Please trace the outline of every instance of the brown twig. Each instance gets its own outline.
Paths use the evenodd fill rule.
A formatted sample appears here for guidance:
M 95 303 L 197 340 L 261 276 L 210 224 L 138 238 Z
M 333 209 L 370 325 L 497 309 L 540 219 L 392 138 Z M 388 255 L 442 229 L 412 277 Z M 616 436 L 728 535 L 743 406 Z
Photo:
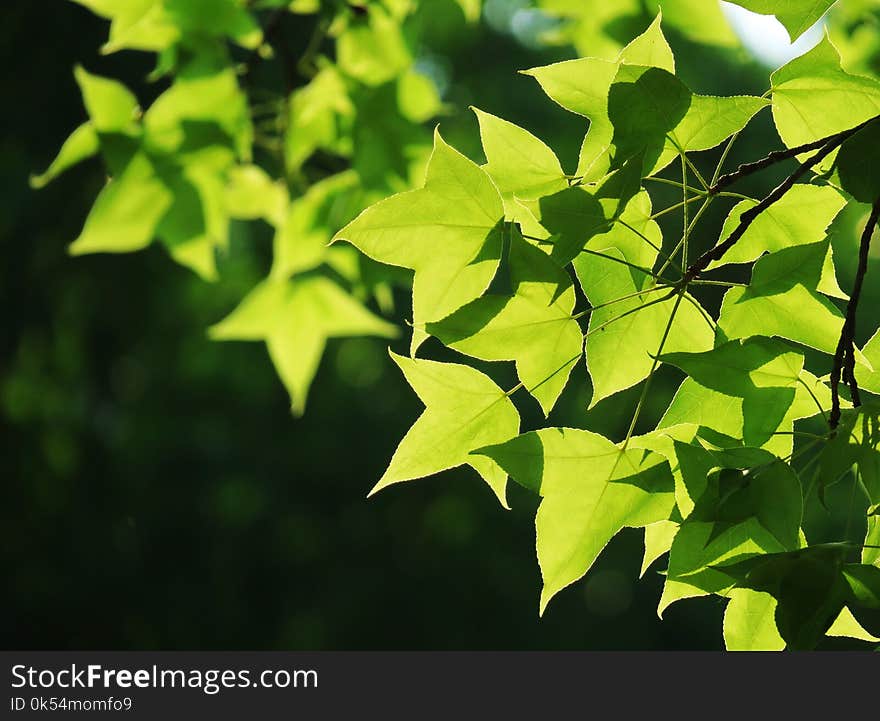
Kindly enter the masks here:
M 880 196 L 875 201 L 861 237 L 859 252 L 859 260 L 853 288 L 848 305 L 845 319 L 840 338 L 835 354 L 831 376 L 832 408 L 829 420 L 830 428 L 835 429 L 839 424 L 841 414 L 839 388 L 842 379 L 850 388 L 852 404 L 856 407 L 861 405 L 860 393 L 855 375 L 855 337 L 857 310 L 868 266 L 870 244 L 874 229 L 880 218 Z
M 709 195 L 716 194 L 726 187 L 747 176 L 799 155 L 823 148 L 827 143 L 836 142 L 835 147 L 880 117 L 876 116 L 855 127 L 827 137 L 789 149 L 774 151 L 760 160 L 739 165 L 736 170 L 721 176 L 708 190 Z
M 831 137 L 816 153 L 804 162 L 789 176 L 757 204 L 743 213 L 737 226 L 727 239 L 711 248 L 704 253 L 688 267 L 682 281 L 685 285 L 700 275 L 713 261 L 720 260 L 742 237 L 750 226 L 758 216 L 778 201 L 812 168 L 837 148 L 851 135 L 853 131 L 847 131 Z

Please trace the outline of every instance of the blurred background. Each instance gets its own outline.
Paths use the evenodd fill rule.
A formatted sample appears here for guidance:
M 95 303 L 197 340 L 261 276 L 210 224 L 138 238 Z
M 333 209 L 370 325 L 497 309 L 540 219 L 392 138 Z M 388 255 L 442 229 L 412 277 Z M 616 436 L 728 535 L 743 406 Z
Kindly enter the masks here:
M 661 623 L 654 612 L 663 580 L 657 563 L 640 581 L 641 531 L 625 531 L 609 546 L 590 575 L 554 600 L 543 619 L 537 616 L 540 577 L 534 553 L 534 497 L 511 486 L 512 511 L 503 511 L 473 471 L 461 468 L 364 498 L 422 407 L 386 354 L 387 342 L 370 339 L 331 341 L 312 389 L 305 417 L 292 418 L 286 394 L 261 343 L 212 343 L 205 334 L 264 273 L 269 233 L 238 233 L 219 283 L 209 284 L 170 260 L 159 246 L 135 254 L 71 257 L 66 253 L 105 178 L 100 162 L 85 163 L 39 193 L 28 188 L 28 176 L 45 168 L 68 133 L 85 118 L 71 69 L 79 62 L 94 72 L 123 79 L 147 100 L 157 91 L 145 82 L 153 61 L 143 53 L 99 54 L 107 24 L 78 5 L 55 0 L 4 3 L 0 11 L 5 97 L 0 153 L 4 179 L 0 215 L 3 261 L 0 271 L 0 421 L 2 428 L 0 539 L 6 611 L 0 619 L 5 648 L 324 649 L 721 649 L 722 602 L 711 598 L 675 604 Z M 546 100 L 535 82 L 515 71 L 565 58 L 609 54 L 647 27 L 656 8 L 638 1 L 628 22 L 587 20 L 565 37 L 556 20 L 524 0 L 486 0 L 481 23 L 465 28 L 455 17 L 454 2 L 435 0 L 419 50 L 449 109 L 440 124 L 446 138 L 473 159 L 481 156 L 471 104 L 522 125 L 548 142 L 572 171 L 584 124 Z M 686 15 L 688 2 L 668 2 L 666 29 L 684 81 L 697 93 L 764 93 L 768 71 L 822 36 L 819 28 L 792 52 L 784 35 L 773 41 L 764 18 L 729 14 Z M 585 414 L 590 385 L 580 366 L 551 422 L 621 434 L 639 391 L 618 394 Z M 876 68 L 876 2 L 846 2 L 833 31 L 849 41 L 847 62 L 864 73 Z M 835 240 L 842 288 L 851 284 L 859 211 L 837 222 Z M 756 158 L 780 144 L 766 112 L 752 124 L 737 148 L 737 157 Z M 680 379 L 661 374 L 644 427 L 656 422 Z M 880 318 L 880 284 L 870 281 L 863 304 L 866 331 Z M 291 15 L 281 29 L 290 43 L 305 42 L 311 20 Z M 719 202 L 707 217 L 699 244 L 711 244 L 728 207 Z M 764 193 L 776 180 L 771 173 L 744 184 L 741 192 Z M 697 42 L 691 29 L 700 21 L 713 33 L 713 43 Z M 396 297 L 398 324 L 408 316 L 407 296 Z M 537 407 L 523 407 L 525 428 L 538 422 Z M 548 47 L 540 38 L 555 31 L 559 37 Z M 737 30 L 750 39 L 748 50 L 737 39 Z M 705 298 L 714 310 L 721 298 Z

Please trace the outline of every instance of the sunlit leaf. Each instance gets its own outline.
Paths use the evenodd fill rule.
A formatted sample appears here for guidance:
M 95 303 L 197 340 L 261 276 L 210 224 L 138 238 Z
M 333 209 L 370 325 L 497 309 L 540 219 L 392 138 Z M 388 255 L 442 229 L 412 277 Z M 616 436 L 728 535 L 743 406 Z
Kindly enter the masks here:
M 867 120 L 880 114 L 880 83 L 876 79 L 849 74 L 842 69 L 838 52 L 827 36 L 807 53 L 793 60 L 771 75 L 773 116 L 780 136 L 788 147 L 795 147 L 857 126 Z
M 540 403 L 545 414 L 549 413 L 566 384 L 570 373 L 582 354 L 583 334 L 572 314 L 576 301 L 574 288 L 567 274 L 545 253 L 515 235 L 510 245 L 510 271 L 513 296 L 487 295 L 465 306 L 447 318 L 426 328 L 429 333 L 439 338 L 444 344 L 461 352 L 485 360 L 514 360 L 522 384 Z
M 555 594 L 584 575 L 609 541 L 624 527 L 642 527 L 668 518 L 673 506 L 673 483 L 668 466 L 661 456 L 641 450 L 624 450 L 597 434 L 586 431 L 562 428 L 547 428 L 519 436 L 505 443 L 478 451 L 496 461 L 516 481 L 540 494 L 543 498 L 536 520 L 538 556 L 544 583 L 541 599 L 541 612 Z
M 415 270 L 413 290 L 414 349 L 426 337 L 418 328 L 442 319 L 483 293 L 495 274 L 500 259 L 503 210 L 501 198 L 488 176 L 477 166 L 446 144 L 437 132 L 424 188 L 392 197 L 369 208 L 335 236 L 334 240 L 345 239 L 374 260 Z
M 776 599 L 769 594 L 748 589 L 735 589 L 730 594 L 730 600 L 725 610 L 723 626 L 725 645 L 728 651 L 778 651 L 784 649 L 785 643 L 778 631 L 775 623 Z
M 371 493 L 393 484 L 420 478 L 465 464 L 471 465 L 481 476 L 504 506 L 507 474 L 497 463 L 485 456 L 472 455 L 471 451 L 489 444 L 503 442 L 519 433 L 519 415 L 506 393 L 486 376 L 468 366 L 403 357 L 392 353 L 392 358 L 398 365 L 426 408 L 401 441 L 386 471 Z

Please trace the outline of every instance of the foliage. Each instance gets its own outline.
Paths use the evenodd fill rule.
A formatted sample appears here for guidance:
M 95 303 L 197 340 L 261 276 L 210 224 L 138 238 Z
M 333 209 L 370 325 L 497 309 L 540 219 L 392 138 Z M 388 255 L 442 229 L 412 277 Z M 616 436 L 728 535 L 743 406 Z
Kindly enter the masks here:
M 584 56 L 525 70 L 553 102 L 590 123 L 577 157 L 563 159 L 527 129 L 475 108 L 486 163 L 470 161 L 427 126 L 444 110 L 437 87 L 418 70 L 413 48 L 426 28 L 424 4 L 401 0 L 374 2 L 150 0 L 129 4 L 76 0 L 112 22 L 106 52 L 130 49 L 157 52 L 156 79 L 168 85 L 144 112 L 123 84 L 76 70 L 89 120 L 71 134 L 51 167 L 33 183 L 40 186 L 83 159 L 100 153 L 110 175 L 70 252 L 130 252 L 159 240 L 174 258 L 208 280 L 216 279 L 236 221 L 263 221 L 274 233 L 272 271 L 211 334 L 215 339 L 264 340 L 297 412 L 302 411 L 327 338 L 357 335 L 393 336 L 397 330 L 366 306 L 390 309 L 392 282 L 412 283 L 412 333 L 408 356 L 391 355 L 426 408 L 403 439 L 375 490 L 469 464 L 506 507 L 507 476 L 541 499 L 536 521 L 542 614 L 555 594 L 586 575 L 606 545 L 624 528 L 645 528 L 644 570 L 669 554 L 659 611 L 682 599 L 711 595 L 728 598 L 723 630 L 728 649 L 814 648 L 827 634 L 876 641 L 880 603 L 878 409 L 867 396 L 878 393 L 879 335 L 856 347 L 857 311 L 880 201 L 875 162 L 880 80 L 848 70 L 830 37 L 772 74 L 765 95 L 710 96 L 693 92 L 680 77 L 664 27 L 695 42 L 736 46 L 716 7 L 684 0 L 666 3 L 649 24 L 644 3 L 608 2 L 607 22 L 598 25 L 581 4 L 547 0 L 537 4 L 558 21 L 543 41 L 574 45 Z M 589 377 L 592 408 L 638 394 L 626 433 L 609 438 L 592 428 L 557 427 L 549 420 L 574 373 Z M 849 295 L 838 284 L 831 238 L 838 218 L 851 211 L 865 214 L 855 283 Z M 736 142 L 753 119 L 769 113 L 785 148 L 723 174 Z M 777 0 L 737 4 L 777 16 L 795 39 L 835 4 Z M 266 41 L 287 15 L 316 16 L 307 54 L 295 60 Z M 247 77 L 271 53 L 278 54 L 286 91 L 258 103 Z M 786 162 L 794 166 L 770 194 L 755 199 L 728 189 L 738 181 Z M 844 537 L 816 541 L 808 520 L 814 506 L 846 516 Z M 666 409 L 649 419 L 657 373 L 680 373 L 680 386 Z M 721 204 L 729 206 L 709 248 L 695 247 L 695 230 Z M 520 382 L 505 390 L 492 369 L 512 361 Z M 546 419 L 539 427 L 520 432 L 531 397 Z M 844 508 L 833 506 L 834 487 L 846 482 L 853 489 Z M 640 26 L 624 42 L 596 28 Z M 848 65 L 870 66 L 870 56 L 847 46 Z M 479 4 L 461 1 L 461 23 L 478 18 Z M 681 199 L 657 209 L 673 187 Z M 335 46 L 335 61 L 320 52 L 330 39 Z

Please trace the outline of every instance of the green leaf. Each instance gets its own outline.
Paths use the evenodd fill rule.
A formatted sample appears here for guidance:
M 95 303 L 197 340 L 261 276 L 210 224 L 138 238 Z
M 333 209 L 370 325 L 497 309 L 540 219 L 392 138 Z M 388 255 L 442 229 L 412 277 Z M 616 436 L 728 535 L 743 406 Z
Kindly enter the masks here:
M 222 181 L 212 167 L 201 167 L 197 164 L 192 164 L 174 173 L 163 173 L 162 178 L 173 195 L 173 202 L 157 227 L 156 234 L 164 242 L 173 258 L 178 262 L 190 268 L 204 279 L 212 281 L 217 279 L 215 249 L 224 249 L 228 246 L 229 218 L 224 202 L 224 189 Z
M 185 34 L 209 35 L 215 37 L 228 37 L 241 46 L 250 49 L 256 49 L 262 41 L 262 33 L 254 17 L 244 8 L 239 0 L 163 0 L 169 17 Z
M 781 425 L 793 402 L 805 359 L 781 341 L 756 336 L 742 342 L 736 341 L 728 342 L 702 353 L 666 353 L 659 358 L 664 362 L 677 366 L 701 385 L 729 396 L 742 398 L 743 440 L 746 445 L 758 447 L 768 441 Z
M 67 170 L 97 153 L 100 147 L 100 141 L 94 126 L 91 122 L 86 122 L 73 131 L 63 144 L 57 156 L 43 174 L 32 176 L 30 180 L 31 188 L 40 189 Z
M 510 248 L 510 272 L 513 296 L 488 295 L 470 303 L 438 323 L 428 324 L 427 331 L 448 346 L 468 355 L 488 361 L 515 360 L 519 377 L 525 387 L 539 402 L 545 415 L 549 414 L 566 384 L 571 370 L 582 355 L 583 337 L 580 327 L 572 315 L 576 300 L 574 289 L 568 276 L 550 257 L 518 236 L 513 236 Z
M 693 423 L 681 423 L 674 426 L 656 429 L 640 436 L 635 436 L 630 439 L 629 448 L 640 448 L 658 453 L 668 461 L 673 478 L 676 503 L 675 515 L 669 520 L 676 523 L 675 533 L 667 527 L 667 539 L 669 543 L 654 551 L 663 553 L 668 552 L 677 529 L 682 519 L 691 513 L 694 505 L 684 481 L 683 470 L 678 454 L 678 443 L 692 444 L 699 434 L 704 434 L 706 430 Z M 648 556 L 648 537 L 646 534 L 646 548 L 645 561 Z
M 746 263 L 757 259 L 765 252 L 771 253 L 788 247 L 818 243 L 825 239 L 827 229 L 846 204 L 845 198 L 832 187 L 797 184 L 777 202 L 758 215 L 739 240 L 720 260 L 710 264 L 709 269 L 730 263 Z M 719 243 L 724 240 L 738 227 L 743 213 L 757 205 L 757 201 L 745 200 L 734 206 L 724 224 Z
M 436 132 L 434 149 L 423 188 L 394 196 L 370 207 L 337 234 L 333 241 L 345 239 L 371 258 L 389 264 L 413 269 L 413 318 L 415 327 L 412 348 L 416 349 L 425 338 L 423 329 L 427 323 L 439 321 L 482 294 L 488 287 L 498 267 L 502 245 L 501 232 L 504 212 L 501 198 L 491 180 L 484 171 L 446 144 Z
M 872 513 L 880 506 L 880 451 L 877 446 L 880 439 L 880 417 L 877 406 L 865 405 L 858 408 L 843 411 L 840 423 L 835 436 L 823 446 L 819 462 L 819 473 L 824 487 L 833 483 L 849 472 L 854 465 L 858 466 L 861 483 L 867 493 Z
M 345 171 L 312 184 L 305 193 L 291 202 L 282 223 L 278 227 L 274 239 L 272 277 L 285 278 L 295 273 L 312 269 L 324 261 L 328 250 L 327 246 L 332 237 L 332 229 L 340 227 L 350 220 L 361 208 L 362 195 L 358 190 L 358 176 L 352 171 Z
M 102 53 L 108 54 L 123 49 L 130 49 L 159 52 L 171 47 L 181 39 L 181 31 L 174 23 L 162 3 L 155 0 L 130 0 L 124 3 L 104 0 L 74 0 L 111 20 L 109 39 L 101 49 Z
M 411 64 L 412 59 L 400 26 L 397 21 L 378 5 L 370 5 L 366 22 L 353 22 L 337 39 L 336 50 L 338 65 L 343 72 L 367 85 L 381 85 L 404 71 Z
M 86 220 L 82 233 L 70 247 L 70 252 L 75 255 L 98 252 L 130 252 L 144 248 L 152 242 L 159 222 L 172 203 L 173 195 L 157 175 L 153 164 L 146 155 L 139 153 L 133 157 L 121 174 L 109 182 L 99 194 Z
M 686 115 L 691 103 L 691 93 L 674 75 L 661 68 L 621 65 L 610 88 L 608 99 L 608 118 L 614 130 L 611 142 L 611 169 L 618 167 L 625 161 L 639 154 L 644 154 L 644 167 L 647 174 L 663 166 L 659 162 L 669 134 L 676 129 Z
M 690 152 L 708 150 L 715 147 L 734 134 L 741 131 L 758 112 L 770 104 L 769 100 L 752 96 L 733 96 L 727 97 L 705 96 L 693 94 L 690 100 L 690 104 L 685 115 L 671 133 L 671 138 L 674 142 L 672 150 Z
M 592 407 L 602 400 L 647 378 L 665 333 L 667 337 L 662 349 L 672 352 L 688 349 L 708 350 L 712 346 L 713 334 L 701 313 L 688 301 L 682 301 L 676 310 L 675 299 L 671 298 L 646 306 L 660 294 L 629 299 L 595 311 L 591 316 L 586 344 L 587 365 L 593 385 Z M 623 313 L 630 313 L 625 317 L 621 317 Z
M 536 520 L 538 557 L 544 582 L 540 605 L 542 614 L 552 596 L 585 574 L 608 542 L 624 527 L 642 527 L 667 519 L 674 505 L 672 478 L 667 464 L 661 456 L 641 450 L 623 450 L 602 436 L 588 431 L 562 428 L 547 428 L 519 436 L 503 444 L 481 449 L 479 453 L 493 459 L 519 483 L 543 496 Z
M 725 570 L 726 565 L 750 556 L 798 549 L 802 506 L 800 481 L 789 466 L 771 454 L 757 449 L 736 449 L 716 451 L 676 442 L 676 450 L 689 494 L 694 500 L 694 509 L 683 522 L 671 547 L 667 580 L 660 603 L 660 613 L 676 600 L 725 591 L 734 584 Z
M 878 330 L 864 346 L 860 355 L 856 354 L 855 376 L 860 388 L 880 395 L 880 330 Z
M 644 542 L 645 546 L 640 574 L 641 578 L 653 563 L 664 554 L 668 553 L 680 525 L 670 520 L 664 520 L 646 526 Z
M 860 640 L 871 642 L 880 642 L 880 638 L 874 636 L 864 629 L 853 615 L 849 608 L 845 607 L 831 626 L 826 632 L 826 636 L 854 638 Z
M 658 430 L 672 428 L 685 423 L 692 423 L 714 432 L 714 442 L 725 447 L 730 445 L 729 439 L 741 439 L 744 435 L 743 399 L 721 393 L 702 386 L 691 378 L 686 378 L 680 386 L 658 425 Z M 795 388 L 794 400 L 773 435 L 760 446 L 780 457 L 788 457 L 793 449 L 794 421 L 828 412 L 831 407 L 831 393 L 827 385 L 807 371 L 802 370 Z M 686 512 L 680 500 L 678 505 Z
M 662 31 L 662 13 L 658 13 L 649 27 L 622 49 L 618 57 L 618 62 L 634 65 L 659 68 L 672 74 L 676 72 L 674 55 Z
M 880 568 L 872 565 L 860 564 L 846 564 L 842 570 L 843 576 L 849 587 L 852 602 L 862 607 L 876 610 L 880 608 Z
M 837 0 L 732 0 L 730 1 L 756 13 L 768 15 L 775 15 L 787 30 L 792 42 L 814 25 Z
M 659 226 L 647 219 L 650 214 L 650 199 L 645 192 L 639 193 L 641 160 L 636 158 L 595 186 L 578 185 L 532 201 L 518 201 L 529 213 L 517 217 L 524 232 L 552 243 L 551 255 L 559 265 L 564 266 L 576 258 L 594 236 L 613 232 L 618 220 L 639 226 L 638 231 L 659 235 Z M 652 264 L 656 256 L 652 256 L 647 265 Z M 648 244 L 648 252 L 656 250 Z M 634 203 L 629 202 L 635 197 L 639 198 Z M 629 234 L 635 231 L 627 230 L 624 235 Z M 593 244 L 605 242 L 597 240 Z
M 568 187 L 566 177 L 554 152 L 539 139 L 527 131 L 507 121 L 472 107 L 478 118 L 483 149 L 488 163 L 482 167 L 494 181 L 504 200 L 507 217 L 512 220 L 522 208 L 514 202 L 514 197 L 529 200 L 553 194 Z
M 785 642 L 779 634 L 775 624 L 776 599 L 766 593 L 743 589 L 733 589 L 730 595 L 730 600 L 725 610 L 723 626 L 725 644 L 727 651 L 779 651 L 785 649 Z
M 810 51 L 779 69 L 771 76 L 773 117 L 780 136 L 788 147 L 795 147 L 852 128 L 880 114 L 880 81 L 847 73 L 840 67 L 840 56 L 827 36 Z
M 880 567 L 880 513 L 876 512 L 868 516 L 867 523 L 867 530 L 861 559 L 862 563 Z
M 332 281 L 321 276 L 308 276 L 289 281 L 266 280 L 256 286 L 232 313 L 209 330 L 210 336 L 216 340 L 265 341 L 274 364 L 290 396 L 292 411 L 299 416 L 304 412 L 307 395 L 328 338 L 359 336 L 394 337 L 397 328 L 375 316 Z
M 282 225 L 286 216 L 289 202 L 287 190 L 282 182 L 274 180 L 261 168 L 255 165 L 242 165 L 231 168 L 228 175 L 228 184 L 225 190 L 225 204 L 231 216 L 240 219 L 264 219 L 276 226 Z
M 587 181 L 597 181 L 642 149 L 647 151 L 646 168 L 653 165 L 665 143 L 665 132 L 672 129 L 687 109 L 687 90 L 674 77 L 674 59 L 660 28 L 660 16 L 648 29 L 623 49 L 615 61 L 590 57 L 557 63 L 524 71 L 537 80 L 546 94 L 565 109 L 590 119 L 590 127 L 580 151 L 577 173 Z M 649 108 L 647 113 L 635 111 L 637 107 L 642 109 Z M 612 98 L 612 85 L 619 84 Z M 615 136 L 620 147 L 614 150 Z M 632 105 L 633 112 L 628 112 L 627 103 Z M 644 137 L 639 136 L 641 130 L 649 134 Z
M 841 570 L 847 549 L 833 544 L 810 547 L 791 552 L 756 556 L 737 563 L 726 565 L 719 569 L 741 587 L 768 593 L 777 599 L 776 625 L 788 648 L 792 650 L 812 649 L 824 636 L 849 600 L 851 592 Z
M 843 323 L 843 313 L 817 291 L 825 266 L 828 253 L 828 241 L 818 243 L 790 247 L 763 257 L 755 263 L 750 284 L 745 288 L 733 287 L 725 295 L 718 322 L 718 328 L 729 339 L 746 338 L 758 335 L 783 337 L 833 355 L 835 351 Z
M 390 485 L 432 475 L 444 470 L 467 464 L 474 468 L 486 482 L 505 507 L 507 474 L 498 464 L 486 457 L 470 454 L 476 449 L 488 444 L 499 443 L 515 436 L 519 431 L 520 416 L 507 394 L 485 375 L 468 366 L 404 357 L 392 353 L 391 357 L 398 365 L 426 408 L 399 444 L 384 475 L 372 490 L 371 495 Z
M 594 389 L 591 405 L 647 378 L 663 338 L 667 334 L 664 349 L 669 352 L 710 350 L 714 341 L 714 332 L 697 308 L 695 299 L 682 300 L 678 305 L 668 333 L 666 329 L 676 303 L 667 289 L 657 289 L 652 277 L 620 261 L 647 268 L 652 266 L 662 239 L 657 225 L 650 217 L 650 203 L 640 194 L 628 207 L 623 219 L 629 227 L 619 224 L 606 234 L 592 238 L 587 248 L 602 255 L 584 254 L 575 259 L 574 266 L 584 292 L 595 309 L 591 315 L 586 343 L 587 363 Z
M 139 111 L 137 100 L 125 86 L 117 81 L 91 74 L 78 65 L 74 71 L 75 78 L 80 88 L 85 106 L 93 127 L 97 133 L 118 133 L 131 134 L 136 130 L 135 121 Z
M 306 85 L 291 94 L 289 102 L 290 109 L 284 140 L 286 165 L 291 169 L 298 169 L 318 148 L 343 155 L 348 155 L 352 152 L 350 136 L 345 131 L 346 126 L 350 125 L 355 114 L 355 106 L 350 97 L 344 80 L 335 66 L 326 66 Z
M 241 160 L 250 160 L 253 131 L 247 99 L 241 90 L 234 70 L 230 67 L 218 69 L 209 62 L 194 62 L 178 73 L 171 87 L 159 96 L 144 115 L 145 143 L 153 153 L 183 154 L 204 152 L 203 146 L 207 143 L 209 152 L 220 153 L 225 159 L 224 146 L 228 146 Z
M 847 140 L 841 147 L 837 157 L 837 169 L 840 182 L 844 189 L 860 202 L 871 204 L 880 196 L 880 123 L 872 123 Z

